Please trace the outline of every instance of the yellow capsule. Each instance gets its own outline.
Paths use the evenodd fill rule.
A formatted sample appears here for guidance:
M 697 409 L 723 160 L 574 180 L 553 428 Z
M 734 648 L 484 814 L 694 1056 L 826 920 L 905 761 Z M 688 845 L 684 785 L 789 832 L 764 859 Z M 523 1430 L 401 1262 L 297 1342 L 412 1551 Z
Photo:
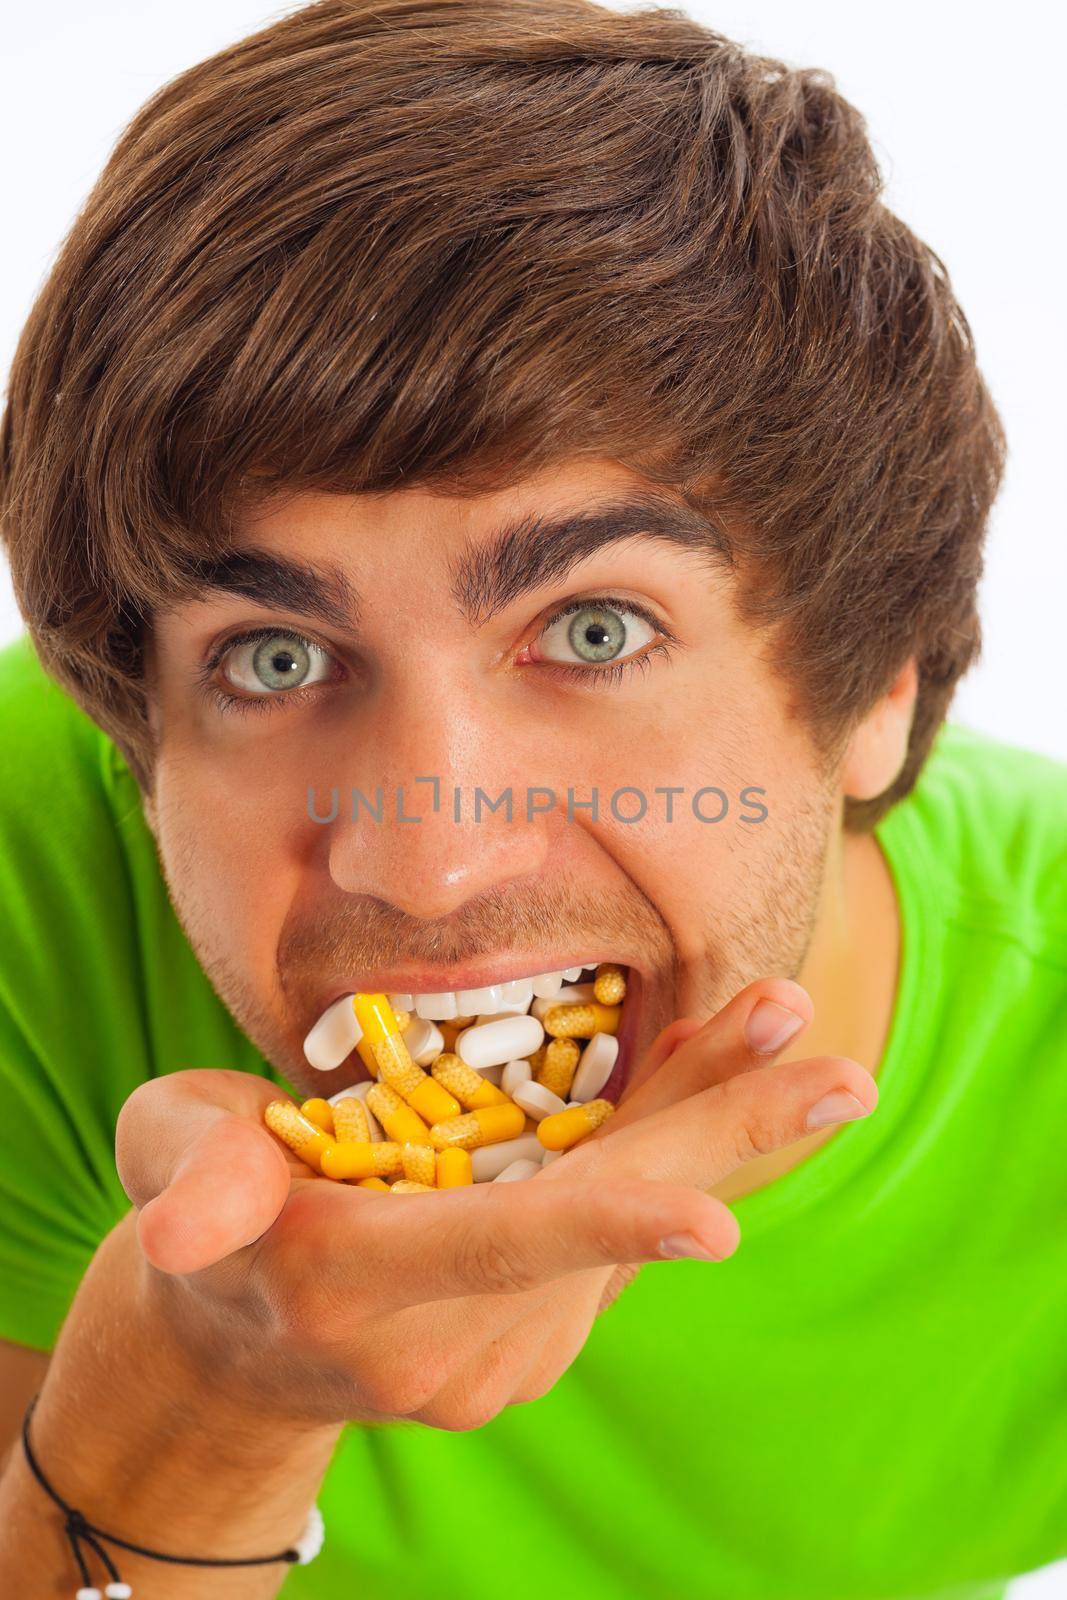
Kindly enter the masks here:
M 269 1102 L 264 1112 L 264 1121 L 269 1128 L 313 1170 L 321 1171 L 321 1156 L 336 1143 L 334 1139 L 301 1113 L 297 1106 L 289 1099 Z
M 332 1107 L 325 1099 L 314 1097 L 304 1101 L 300 1107 L 301 1114 L 311 1121 L 322 1131 L 334 1135 L 335 1131 Z
M 603 1005 L 611 1006 L 621 1004 L 627 992 L 626 978 L 621 968 L 615 964 L 605 963 L 597 967 L 594 980 L 594 995 L 597 1002 Z
M 363 1063 L 372 1079 L 376 1079 L 378 1074 L 377 1065 L 371 1044 L 361 1031 L 361 1035 L 356 1044 L 356 1049 Z M 359 1021 L 358 1015 L 355 1011 L 355 995 L 352 999 L 354 1013 Z
M 485 1145 L 517 1137 L 524 1131 L 526 1119 L 523 1109 L 508 1099 L 505 1103 L 485 1107 L 469 1113 L 440 1122 L 431 1127 L 430 1134 L 431 1142 L 438 1151 L 453 1145 L 469 1150 Z
M 357 1051 L 372 1078 L 378 1078 L 378 1066 L 372 1042 L 362 1034 L 356 1045 Z M 403 1033 L 410 1024 L 411 1014 L 407 1012 L 392 1012 L 398 1033 Z M 359 1021 L 359 1014 L 355 1007 L 355 995 L 353 1001 L 353 1008 Z
M 348 1180 L 387 1176 L 403 1171 L 402 1148 L 395 1141 L 361 1142 L 333 1143 L 332 1148 L 324 1151 L 321 1158 L 321 1169 L 326 1176 L 338 1180 Z
M 377 1082 L 368 1092 L 366 1099 L 367 1106 L 382 1126 L 389 1139 L 401 1143 L 429 1143 L 430 1128 L 419 1115 L 387 1084 Z
M 378 1079 L 378 1067 L 373 1048 L 367 1040 L 361 1037 L 357 1042 L 356 1049 L 368 1073 L 372 1079 Z
M 458 1114 L 461 1108 L 455 1097 L 429 1075 L 423 1074 L 423 1079 L 418 1088 L 409 1098 L 409 1103 L 428 1123 L 432 1124 Z
M 457 1115 L 461 1109 L 460 1104 L 414 1062 L 395 1023 L 395 1018 L 385 994 L 355 994 L 353 1002 L 357 1018 L 375 1059 L 378 1079 L 394 1089 L 426 1122 L 433 1123 Z
M 440 1189 L 469 1185 L 473 1182 L 472 1162 L 468 1151 L 458 1146 L 453 1146 L 436 1153 L 436 1186 Z
M 354 1012 L 362 1031 L 362 1036 L 372 1045 L 399 1035 L 396 1023 L 396 1017 L 385 993 L 357 993 L 353 995 Z
M 334 1134 L 339 1142 L 357 1141 L 362 1142 L 370 1142 L 370 1131 L 365 1108 L 361 1099 L 354 1095 L 346 1095 L 335 1103 L 333 1107 Z
M 563 1111 L 547 1116 L 537 1125 L 536 1132 L 541 1142 L 548 1150 L 563 1150 L 568 1149 L 599 1127 L 615 1110 L 614 1104 L 606 1099 L 597 1099 L 580 1106 L 569 1107 Z
M 552 1038 L 544 1049 L 544 1058 L 536 1073 L 536 1081 L 564 1100 L 568 1098 L 580 1058 L 580 1047 L 572 1037 Z
M 404 1179 L 432 1188 L 436 1186 L 436 1160 L 434 1148 L 427 1144 L 406 1143 L 401 1148 L 401 1155 Z
M 389 1193 L 390 1191 L 390 1185 L 379 1177 L 370 1177 L 358 1180 L 357 1186 Z
M 472 1110 L 507 1102 L 509 1098 L 504 1092 L 457 1056 L 450 1053 L 442 1053 L 431 1066 L 431 1074 L 465 1109 Z
M 401 1179 L 391 1185 L 390 1193 L 396 1193 L 436 1192 L 432 1186 L 415 1181 Z
M 547 1011 L 543 1023 L 546 1033 L 555 1037 L 567 1037 L 590 1038 L 596 1033 L 616 1034 L 622 1007 L 593 1003 L 582 1005 L 562 1005 L 553 1007 Z

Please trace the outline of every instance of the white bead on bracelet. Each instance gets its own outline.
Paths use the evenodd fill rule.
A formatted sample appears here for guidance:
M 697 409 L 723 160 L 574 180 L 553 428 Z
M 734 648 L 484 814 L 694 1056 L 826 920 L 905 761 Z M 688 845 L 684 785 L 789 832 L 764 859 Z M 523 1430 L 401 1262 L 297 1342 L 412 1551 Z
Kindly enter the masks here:
M 308 1565 L 320 1553 L 325 1537 L 325 1528 L 323 1516 L 317 1504 L 313 1504 L 308 1514 L 304 1529 L 294 1546 L 298 1553 L 298 1565 Z

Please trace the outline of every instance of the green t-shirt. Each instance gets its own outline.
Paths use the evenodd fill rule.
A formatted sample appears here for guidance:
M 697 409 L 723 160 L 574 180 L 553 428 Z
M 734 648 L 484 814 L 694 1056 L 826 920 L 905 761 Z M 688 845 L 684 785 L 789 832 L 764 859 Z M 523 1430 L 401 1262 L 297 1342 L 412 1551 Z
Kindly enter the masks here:
M 943 729 L 916 790 L 878 825 L 903 907 L 903 969 L 873 1117 L 842 1129 L 785 1177 L 732 1203 L 743 1235 L 735 1256 L 718 1265 L 687 1261 L 647 1267 L 596 1324 L 579 1358 L 550 1394 L 466 1433 L 406 1424 L 345 1428 L 319 1496 L 328 1534 L 319 1559 L 287 1577 L 285 1600 L 376 1594 L 454 1600 L 571 1600 L 996 1600 L 1010 1576 L 1067 1556 L 1067 768 L 951 724 Z M 98 1242 L 129 1207 L 113 1167 L 114 1124 L 122 1102 L 143 1079 L 193 1066 L 235 1067 L 282 1082 L 225 1010 L 195 958 L 171 907 L 134 781 L 114 746 L 43 673 L 25 636 L 0 652 L 0 902 L 0 1337 L 48 1350 Z

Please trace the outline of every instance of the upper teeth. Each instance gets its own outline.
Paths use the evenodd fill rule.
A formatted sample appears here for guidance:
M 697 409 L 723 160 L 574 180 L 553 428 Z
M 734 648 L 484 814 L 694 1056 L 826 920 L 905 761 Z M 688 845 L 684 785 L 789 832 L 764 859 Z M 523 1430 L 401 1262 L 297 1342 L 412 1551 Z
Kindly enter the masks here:
M 574 984 L 584 971 L 594 972 L 595 964 L 586 968 L 576 966 L 475 989 L 420 994 L 394 993 L 388 997 L 394 1011 L 406 1011 L 430 1022 L 447 1021 L 459 1016 L 488 1017 L 524 1013 L 533 1005 L 535 1012 L 542 1009 L 538 1002 L 571 1000 L 585 997 L 561 993 L 564 984 Z M 356 1046 L 361 1035 L 349 994 L 332 1003 L 311 1029 L 304 1042 L 305 1057 L 314 1068 L 327 1072 L 339 1066 Z

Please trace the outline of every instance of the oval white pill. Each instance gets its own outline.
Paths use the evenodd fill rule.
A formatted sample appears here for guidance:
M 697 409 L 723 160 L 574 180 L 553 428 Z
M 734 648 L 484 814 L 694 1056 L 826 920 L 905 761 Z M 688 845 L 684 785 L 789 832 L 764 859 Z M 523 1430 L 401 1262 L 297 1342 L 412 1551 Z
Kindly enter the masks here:
M 539 1160 L 543 1154 L 544 1148 L 535 1132 L 530 1131 L 512 1139 L 477 1148 L 471 1152 L 472 1176 L 475 1182 L 491 1181 L 510 1164 L 519 1159 Z
M 513 1100 L 537 1122 L 549 1115 L 555 1114 L 565 1109 L 565 1102 L 548 1088 L 536 1082 L 532 1081 L 519 1085 L 512 1094 Z
M 511 1060 L 502 1068 L 500 1086 L 505 1094 L 514 1097 L 515 1091 L 522 1085 L 530 1082 L 533 1075 L 530 1060 Z
M 352 995 L 347 995 L 334 1002 L 323 1014 L 304 1039 L 304 1053 L 311 1066 L 320 1071 L 335 1070 L 355 1047 L 362 1035 L 362 1030 L 354 1012 Z
M 540 1020 L 528 1015 L 516 1015 L 466 1029 L 457 1036 L 456 1053 L 469 1065 L 476 1068 L 500 1064 L 532 1054 L 543 1043 L 544 1031 Z
M 564 1150 L 546 1150 L 542 1158 L 542 1166 L 547 1165 L 556 1160 L 567 1152 Z
M 411 1057 L 419 1066 L 428 1067 L 444 1050 L 444 1038 L 438 1027 L 428 1019 L 416 1016 L 412 1018 L 403 1033 L 403 1041 Z
M 517 1181 L 533 1177 L 540 1170 L 541 1162 L 530 1159 L 521 1159 L 513 1162 L 499 1174 L 493 1181 L 500 1182 Z
M 572 1098 L 583 1103 L 597 1098 L 609 1078 L 617 1060 L 619 1047 L 617 1037 L 602 1033 L 595 1033 L 582 1052 L 571 1088 Z

